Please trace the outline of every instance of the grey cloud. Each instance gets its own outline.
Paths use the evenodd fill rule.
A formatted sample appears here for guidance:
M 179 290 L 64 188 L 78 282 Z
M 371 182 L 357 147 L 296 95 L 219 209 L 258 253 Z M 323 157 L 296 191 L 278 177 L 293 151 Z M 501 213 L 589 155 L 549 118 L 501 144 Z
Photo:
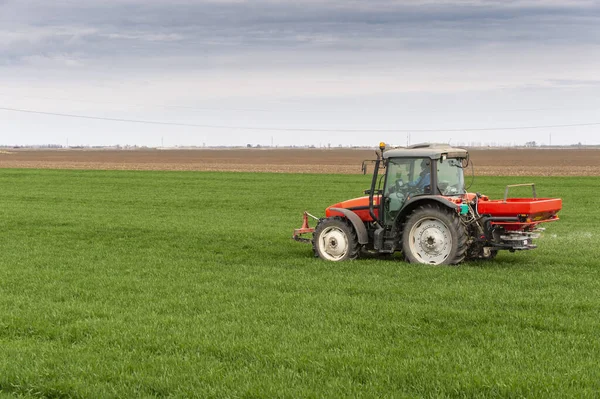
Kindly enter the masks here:
M 211 57 L 221 54 L 240 54 L 251 51 L 299 52 L 374 51 L 444 51 L 450 48 L 475 49 L 479 46 L 499 45 L 506 46 L 529 44 L 600 45 L 600 3 L 596 1 L 577 1 L 566 3 L 555 1 L 394 1 L 375 0 L 370 2 L 341 0 L 321 2 L 311 1 L 290 2 L 255 0 L 251 2 L 219 1 L 174 2 L 166 0 L 62 1 L 45 2 L 12 0 L 1 4 L 0 26 L 6 26 L 5 30 L 21 32 L 21 36 L 0 38 L 0 56 L 4 59 L 24 59 L 37 55 L 75 57 L 85 63 L 112 57 L 128 57 L 138 60 L 160 54 L 166 57 Z

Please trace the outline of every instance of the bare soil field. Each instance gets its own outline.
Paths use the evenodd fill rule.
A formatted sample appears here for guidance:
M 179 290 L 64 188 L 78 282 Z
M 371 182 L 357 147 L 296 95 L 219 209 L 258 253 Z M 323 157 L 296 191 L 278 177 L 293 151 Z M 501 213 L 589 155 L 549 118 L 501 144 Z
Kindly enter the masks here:
M 5 149 L 0 151 L 0 168 L 82 169 L 111 170 L 148 170 L 272 172 L 313 173 L 331 173 L 352 174 L 361 173 L 360 167 L 362 160 L 375 158 L 375 150 L 357 149 L 199 149 L 185 150 L 181 149 L 167 150 L 147 149 L 125 150 L 105 150 L 61 149 L 53 150 Z M 579 149 L 469 149 L 477 175 L 529 176 L 600 176 L 600 149 L 583 148 Z

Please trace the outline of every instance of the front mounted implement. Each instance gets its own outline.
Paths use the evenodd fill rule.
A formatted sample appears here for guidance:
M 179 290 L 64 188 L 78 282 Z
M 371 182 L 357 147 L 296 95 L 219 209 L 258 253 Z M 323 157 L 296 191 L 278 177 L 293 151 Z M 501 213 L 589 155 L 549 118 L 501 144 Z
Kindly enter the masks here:
M 308 243 L 313 240 L 301 236 L 305 234 L 310 234 L 314 233 L 315 229 L 310 227 L 308 222 L 308 218 L 310 217 L 318 221 L 320 219 L 305 211 L 303 214 L 303 222 L 300 228 L 294 230 L 293 239 L 297 241 L 302 242 Z

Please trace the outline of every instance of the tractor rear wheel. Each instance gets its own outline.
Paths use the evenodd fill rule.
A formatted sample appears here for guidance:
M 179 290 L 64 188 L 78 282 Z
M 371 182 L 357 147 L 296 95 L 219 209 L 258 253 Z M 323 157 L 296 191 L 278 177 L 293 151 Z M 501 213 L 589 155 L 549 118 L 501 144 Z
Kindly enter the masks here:
M 354 228 L 348 220 L 344 218 L 336 216 L 321 220 L 316 227 L 313 237 L 313 249 L 316 256 L 328 261 L 340 261 L 356 259 L 359 253 L 359 245 L 357 236 Z
M 457 264 L 464 260 L 467 247 L 467 236 L 465 228 L 461 222 L 458 215 L 453 213 L 449 210 L 436 205 L 428 204 L 416 208 L 408 217 L 403 227 L 402 250 L 406 259 L 411 263 L 417 263 L 437 265 L 444 264 Z

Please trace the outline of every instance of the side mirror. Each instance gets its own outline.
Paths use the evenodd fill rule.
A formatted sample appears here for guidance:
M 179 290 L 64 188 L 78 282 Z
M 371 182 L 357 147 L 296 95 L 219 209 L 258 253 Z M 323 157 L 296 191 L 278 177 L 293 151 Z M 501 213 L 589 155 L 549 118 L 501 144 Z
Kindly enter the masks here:
M 365 160 L 362 162 L 361 169 L 362 173 L 365 175 L 368 169 L 368 164 L 370 163 L 374 163 L 377 161 L 373 160 Z

